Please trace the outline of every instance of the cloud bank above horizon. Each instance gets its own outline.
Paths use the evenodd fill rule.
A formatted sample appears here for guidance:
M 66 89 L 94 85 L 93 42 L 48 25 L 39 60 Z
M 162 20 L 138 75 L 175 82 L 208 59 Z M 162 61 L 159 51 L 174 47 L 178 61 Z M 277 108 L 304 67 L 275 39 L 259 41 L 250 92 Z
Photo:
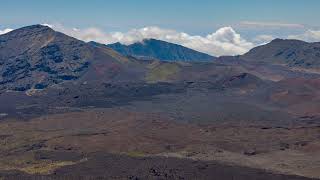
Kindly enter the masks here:
M 267 43 L 276 38 L 273 35 L 265 34 L 258 35 L 250 40 L 244 38 L 230 26 L 220 28 L 214 32 L 205 36 L 193 35 L 183 32 L 179 32 L 175 30 L 162 28 L 155 26 L 150 26 L 138 29 L 132 29 L 126 32 L 106 32 L 98 28 L 93 27 L 81 29 L 75 28 L 71 28 L 58 24 L 50 25 L 52 24 L 41 24 L 49 27 L 73 37 L 85 41 L 85 42 L 94 41 L 105 44 L 109 44 L 119 42 L 128 45 L 133 43 L 140 42 L 144 39 L 148 39 L 153 38 L 177 44 L 202 52 L 215 56 L 234 55 L 240 55 L 245 53 L 254 47 Z M 320 41 L 320 31 L 308 29 L 302 34 L 289 35 L 284 38 L 293 39 L 297 39 L 311 42 Z M 257 22 L 253 23 L 246 22 L 247 25 L 268 26 L 284 26 L 288 27 L 292 26 L 297 27 L 300 25 L 292 24 L 286 24 L 282 25 L 273 23 L 262 24 Z M 0 35 L 12 31 L 13 29 L 6 28 L 8 29 L 0 30 Z
M 132 29 L 126 32 L 105 32 L 100 29 L 96 28 L 87 28 L 83 29 L 73 28 L 68 28 L 64 26 L 59 24 L 55 25 L 43 24 L 63 33 L 87 42 L 90 41 L 94 41 L 105 44 L 109 44 L 119 42 L 123 44 L 129 45 L 134 43 L 143 41 L 143 39 L 148 39 L 152 38 L 169 42 L 181 45 L 202 52 L 207 53 L 211 55 L 217 56 L 226 55 L 235 55 L 242 54 L 246 52 L 250 49 L 254 47 L 253 43 L 247 41 L 231 27 L 224 27 L 217 30 L 217 31 L 207 35 L 208 36 L 191 35 L 187 33 L 183 32 L 179 32 L 175 30 L 162 28 L 155 26 L 151 26 L 145 27 L 138 29 Z

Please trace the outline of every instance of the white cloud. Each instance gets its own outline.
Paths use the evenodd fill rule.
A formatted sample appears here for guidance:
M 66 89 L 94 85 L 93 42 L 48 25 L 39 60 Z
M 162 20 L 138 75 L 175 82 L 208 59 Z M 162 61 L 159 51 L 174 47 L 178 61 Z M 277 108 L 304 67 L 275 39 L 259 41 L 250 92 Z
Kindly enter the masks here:
M 320 30 L 316 31 L 318 30 L 308 30 L 302 34 L 294 35 L 289 35 L 288 38 L 291 39 L 297 39 L 310 42 L 315 42 L 320 41 Z
M 208 40 L 209 47 L 206 47 L 206 43 L 202 44 L 205 46 L 202 48 L 210 48 L 206 50 L 208 51 L 212 50 L 218 52 L 217 54 L 222 55 L 236 55 L 245 53 L 255 46 L 254 45 L 254 44 L 242 38 L 241 35 L 236 32 L 233 28 L 229 27 L 223 27 L 225 28 L 221 28 L 214 33 L 211 34 L 207 36 L 205 40 Z
M 240 26 L 246 27 L 261 28 L 305 28 L 305 26 L 301 24 L 286 23 L 276 22 L 265 22 L 249 21 L 242 21 L 244 22 L 240 22 Z
M 255 45 L 245 40 L 230 27 L 221 28 L 215 32 L 204 37 L 202 36 L 193 36 L 183 32 L 178 32 L 174 30 L 167 29 L 163 29 L 158 27 L 146 27 L 139 29 L 134 29 L 126 33 L 122 33 L 118 32 L 116 33 L 112 33 L 112 36 L 115 40 L 125 44 L 130 44 L 141 41 L 147 38 L 153 38 L 170 42 L 182 45 L 193 49 L 213 55 L 217 56 L 224 55 L 231 55 L 242 54 L 246 52 Z
M 1 30 L 0 31 L 0 35 L 5 34 L 13 30 L 14 29 L 5 28 L 7 29 Z
M 178 44 L 203 52 L 216 56 L 227 55 L 235 55 L 242 54 L 254 47 L 254 44 L 245 40 L 231 27 L 224 27 L 219 29 L 215 32 L 206 36 L 189 35 L 189 34 L 169 29 L 165 29 L 158 27 L 154 26 L 146 27 L 138 29 L 133 29 L 127 32 L 113 32 L 107 33 L 97 28 L 88 28 L 84 29 L 72 28 L 67 28 L 61 25 L 48 25 L 46 26 L 50 26 L 56 30 L 64 33 L 84 41 L 95 41 L 100 43 L 107 44 L 118 42 L 125 44 L 131 44 L 136 42 L 140 42 L 144 39 L 152 38 L 166 41 Z

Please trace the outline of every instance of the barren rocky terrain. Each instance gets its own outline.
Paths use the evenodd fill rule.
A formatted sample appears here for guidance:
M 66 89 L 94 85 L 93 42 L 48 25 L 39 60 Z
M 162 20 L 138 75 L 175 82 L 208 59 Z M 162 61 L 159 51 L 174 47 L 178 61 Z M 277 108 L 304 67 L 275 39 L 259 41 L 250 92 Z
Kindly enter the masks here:
M 79 175 L 79 171 L 84 176 L 118 177 L 125 178 L 131 176 L 141 178 L 154 177 L 164 178 L 168 175 L 177 180 L 180 176 L 188 179 L 198 177 L 209 179 L 215 175 L 224 178 L 229 179 L 233 176 L 239 179 L 277 179 L 286 177 L 275 174 L 292 174 L 310 177 L 319 177 L 319 127 L 295 127 L 287 128 L 275 127 L 223 125 L 218 124 L 202 125 L 178 122 L 160 114 L 131 112 L 126 109 L 95 109 L 40 117 L 24 122 L 13 120 L 6 120 L 1 123 L 1 162 L 0 167 L 4 174 L 11 174 L 18 171 L 20 175 L 34 174 L 58 177 Z M 123 169 L 124 173 L 120 173 L 118 168 Z M 201 177 L 197 168 L 201 168 Z M 142 170 L 142 174 L 136 173 Z
M 219 179 L 255 180 L 314 179 L 320 178 L 320 77 L 317 71 L 301 65 L 299 69 L 283 64 L 253 61 L 254 56 L 249 54 L 242 57 L 221 57 L 212 62 L 168 62 L 156 60 L 144 60 L 123 56 L 104 46 L 80 41 L 43 26 L 37 25 L 20 29 L 0 36 L 0 103 L 0 177 L 4 179 Z

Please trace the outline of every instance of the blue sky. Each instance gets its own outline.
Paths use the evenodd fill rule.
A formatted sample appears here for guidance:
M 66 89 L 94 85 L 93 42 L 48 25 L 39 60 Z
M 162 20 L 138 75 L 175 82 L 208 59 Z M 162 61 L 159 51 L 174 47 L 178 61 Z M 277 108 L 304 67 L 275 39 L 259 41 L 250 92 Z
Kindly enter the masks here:
M 124 43 L 130 43 L 146 38 L 157 38 L 184 45 L 206 53 L 222 55 L 240 54 L 255 46 L 266 43 L 274 38 L 292 38 L 310 41 L 320 41 L 320 10 L 320 0 L 196 0 L 111 0 L 20 0 L 1 0 L 0 11 L 0 34 L 7 32 L 6 28 L 15 29 L 27 25 L 48 23 L 58 30 L 82 40 L 94 40 L 103 43 L 110 43 L 117 41 Z M 211 42 L 212 46 L 204 47 Z
M 320 0 L 218 0 L 163 0 L 159 1 L 151 0 L 123 0 L 119 1 L 113 0 L 56 0 L 52 1 L 42 0 L 28 0 L 24 1 L 10 0 L 2 0 L 0 8 L 0 20 L 1 26 L 6 26 L 17 27 L 25 25 L 48 22 L 46 23 L 52 23 L 57 22 L 79 27 L 93 26 L 115 30 L 127 30 L 131 28 L 154 25 L 181 30 L 192 33 L 205 33 L 210 32 L 215 28 L 223 26 L 236 24 L 243 21 L 276 22 L 302 24 L 313 26 L 320 26 L 319 18 L 320 14 L 319 8 L 320 4 Z

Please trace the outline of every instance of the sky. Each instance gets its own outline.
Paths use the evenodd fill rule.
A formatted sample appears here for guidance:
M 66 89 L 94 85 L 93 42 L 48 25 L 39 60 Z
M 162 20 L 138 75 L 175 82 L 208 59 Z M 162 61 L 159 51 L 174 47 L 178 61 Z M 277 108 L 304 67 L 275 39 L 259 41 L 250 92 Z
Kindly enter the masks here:
M 34 24 L 46 24 L 56 30 L 86 41 L 93 40 L 106 44 L 118 41 L 125 44 L 129 44 L 147 38 L 156 38 L 179 44 L 214 55 L 234 55 L 244 53 L 253 47 L 266 43 L 275 38 L 291 38 L 309 41 L 320 41 L 320 21 L 319 0 L 195 0 L 121 0 L 56 0 L 52 1 L 38 0 L 19 1 L 15 0 L 0 0 L 0 35 L 13 29 Z

